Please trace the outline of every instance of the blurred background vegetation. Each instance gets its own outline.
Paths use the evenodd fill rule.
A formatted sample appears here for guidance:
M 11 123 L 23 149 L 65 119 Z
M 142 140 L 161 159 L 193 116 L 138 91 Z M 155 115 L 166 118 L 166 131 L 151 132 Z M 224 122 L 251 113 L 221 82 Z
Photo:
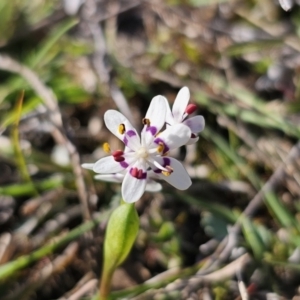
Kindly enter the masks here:
M 191 101 L 199 106 L 197 112 L 206 118 L 206 127 L 198 143 L 174 153 L 184 164 L 193 180 L 192 188 L 181 193 L 166 185 L 161 193 L 153 194 L 147 193 L 136 203 L 142 224 L 132 254 L 114 276 L 112 299 L 300 299 L 300 106 L 300 9 L 297 1 L 281 1 L 292 8 L 285 12 L 277 0 L 68 0 L 62 1 L 30 0 L 0 1 L 0 295 L 0 299 L 93 299 L 102 264 L 102 246 L 107 218 L 120 201 L 120 185 L 94 181 L 92 173 L 81 170 L 80 163 L 94 162 L 105 155 L 101 145 L 108 141 L 115 150 L 122 146 L 107 130 L 103 123 L 103 114 L 108 109 L 118 109 L 140 127 L 141 121 L 153 96 L 163 94 L 172 104 L 180 87 L 189 86 L 191 93 Z

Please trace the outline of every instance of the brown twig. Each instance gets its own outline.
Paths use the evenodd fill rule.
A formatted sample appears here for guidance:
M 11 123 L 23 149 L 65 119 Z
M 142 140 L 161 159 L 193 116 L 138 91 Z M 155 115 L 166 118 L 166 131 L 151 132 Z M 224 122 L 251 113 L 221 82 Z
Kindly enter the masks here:
M 39 207 L 36 213 L 20 226 L 15 230 L 15 233 L 18 234 L 24 235 L 26 236 L 30 234 L 41 222 L 49 213 L 51 210 L 53 206 L 51 203 L 47 202 L 45 202 Z
M 11 249 L 12 235 L 9 233 L 3 233 L 0 237 L 0 265 L 8 261 L 10 257 L 11 251 L 12 253 Z
M 22 205 L 20 209 L 20 213 L 24 216 L 32 215 L 39 208 L 42 203 L 49 202 L 53 202 L 62 197 L 66 192 L 63 188 L 57 188 L 59 189 L 47 191 L 43 194 L 37 197 L 28 200 Z
M 61 229 L 69 222 L 73 219 L 81 215 L 81 207 L 78 205 L 72 207 L 68 207 L 67 211 L 63 212 L 60 213 L 55 216 L 55 218 L 48 220 L 44 225 L 34 237 L 32 237 L 32 244 L 34 248 L 38 247 L 40 245 L 50 236 L 54 233 L 59 231 Z
M 67 298 L 60 298 L 60 300 L 78 300 L 82 299 L 83 296 L 89 293 L 90 293 L 96 289 L 97 284 L 98 280 L 96 279 L 91 279 L 74 292 L 75 293 L 71 295 Z
M 61 297 L 56 300 L 64 300 L 68 299 L 70 300 L 75 295 L 77 295 L 77 292 L 82 289 L 86 289 L 84 287 L 90 282 L 93 280 L 95 280 L 95 286 L 96 288 L 97 280 L 93 277 L 95 276 L 93 272 L 88 272 L 83 276 L 71 290 L 66 293 Z M 83 295 L 82 293 L 81 296 Z
M 49 261 L 46 265 L 34 272 L 25 283 L 9 295 L 2 299 L 9 300 L 18 299 L 20 300 L 29 298 L 31 294 L 44 284 L 53 274 L 58 273 L 62 271 L 71 263 L 72 263 L 78 250 L 78 242 L 71 242 L 66 248 L 62 254 L 56 257 L 53 261 Z

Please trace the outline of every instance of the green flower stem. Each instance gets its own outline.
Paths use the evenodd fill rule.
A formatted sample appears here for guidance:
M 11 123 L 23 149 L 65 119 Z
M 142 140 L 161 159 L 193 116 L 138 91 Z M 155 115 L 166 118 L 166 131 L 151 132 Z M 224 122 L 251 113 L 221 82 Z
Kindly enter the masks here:
M 112 277 L 116 268 L 123 263 L 123 262 L 127 257 L 135 241 L 139 228 L 139 218 L 135 208 L 134 204 L 123 203 L 113 212 L 108 222 L 104 244 L 104 260 L 102 274 L 100 281 L 98 300 L 105 300 L 109 299 L 110 290 Z
M 112 277 L 114 273 L 115 270 L 107 270 L 109 271 L 104 271 L 102 272 L 102 276 L 100 281 L 99 292 L 99 300 L 105 300 L 109 299 L 110 292 L 111 286 Z

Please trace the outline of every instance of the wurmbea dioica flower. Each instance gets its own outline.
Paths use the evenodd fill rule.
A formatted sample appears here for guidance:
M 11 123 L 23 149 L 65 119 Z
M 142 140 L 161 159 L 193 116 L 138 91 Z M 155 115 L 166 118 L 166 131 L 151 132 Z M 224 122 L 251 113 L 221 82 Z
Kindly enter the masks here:
M 167 110 L 166 99 L 161 96 L 156 96 L 152 100 L 143 122 L 144 126 L 140 136 L 128 120 L 120 112 L 113 110 L 108 110 L 104 116 L 104 120 L 107 127 L 111 132 L 124 142 L 125 146 L 125 150 L 118 150 L 111 152 L 109 145 L 105 142 L 104 149 L 112 154 L 99 160 L 94 164 L 84 164 L 83 167 L 90 169 L 97 173 L 104 174 L 116 174 L 120 173 L 124 174 L 122 186 L 122 195 L 125 202 L 130 203 L 136 202 L 142 195 L 150 181 L 151 172 L 156 178 L 165 180 L 178 189 L 183 190 L 187 189 L 191 184 L 191 179 L 180 162 L 175 159 L 168 156 L 169 151 L 185 145 L 190 139 L 192 133 L 190 128 L 184 124 L 176 124 L 167 127 L 164 131 L 160 132 L 165 124 Z
M 167 109 L 166 120 L 167 126 L 171 126 L 182 123 L 189 127 L 191 131 L 191 137 L 187 143 L 187 145 L 192 144 L 198 141 L 199 137 L 196 135 L 204 129 L 205 125 L 205 121 L 203 116 L 199 115 L 186 119 L 188 116 L 196 111 L 197 107 L 195 104 L 189 104 L 190 94 L 188 87 L 183 87 L 178 93 L 172 108 L 172 113 L 167 100 L 166 100 Z

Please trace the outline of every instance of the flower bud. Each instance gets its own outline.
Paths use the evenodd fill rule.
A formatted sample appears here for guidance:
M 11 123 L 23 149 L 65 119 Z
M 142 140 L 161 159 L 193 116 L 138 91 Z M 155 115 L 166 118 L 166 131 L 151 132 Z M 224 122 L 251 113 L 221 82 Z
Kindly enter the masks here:
M 117 208 L 112 214 L 110 218 L 107 226 L 105 239 L 104 246 L 104 269 L 108 271 L 108 272 L 117 267 L 125 260 L 129 253 L 133 245 L 137 235 L 139 227 L 139 218 L 135 208 L 134 204 L 130 204 L 124 203 Z
M 185 112 L 189 115 L 196 111 L 197 107 L 195 104 L 189 104 L 186 108 Z

